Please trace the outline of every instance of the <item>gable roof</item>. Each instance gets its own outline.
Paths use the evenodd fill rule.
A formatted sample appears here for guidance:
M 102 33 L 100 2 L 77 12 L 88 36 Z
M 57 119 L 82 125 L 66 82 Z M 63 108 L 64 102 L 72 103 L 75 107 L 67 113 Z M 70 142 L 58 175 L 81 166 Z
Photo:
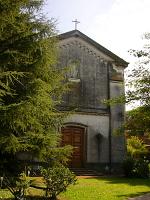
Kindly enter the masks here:
M 78 37 L 82 39 L 88 43 L 92 45 L 100 51 L 108 56 L 114 60 L 119 64 L 120 64 L 124 67 L 127 67 L 129 63 L 124 60 L 115 54 L 113 53 L 109 50 L 104 47 L 87 36 L 78 30 L 71 30 L 73 31 L 66 32 L 62 34 L 61 34 L 58 36 L 59 40 L 68 39 L 66 38 L 73 37 Z

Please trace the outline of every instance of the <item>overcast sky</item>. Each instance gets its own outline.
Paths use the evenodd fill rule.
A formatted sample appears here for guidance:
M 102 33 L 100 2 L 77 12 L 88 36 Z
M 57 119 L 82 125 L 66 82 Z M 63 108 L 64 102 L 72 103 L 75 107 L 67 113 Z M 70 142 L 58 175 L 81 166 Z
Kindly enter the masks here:
M 47 0 L 44 12 L 47 13 L 48 18 L 53 17 L 57 19 L 57 28 L 60 33 L 70 31 L 74 29 L 74 24 L 71 20 L 77 19 L 81 22 L 78 26 L 78 30 L 79 30 L 113 52 L 127 61 L 130 62 L 131 59 L 127 51 L 132 48 L 140 48 L 142 45 L 142 41 L 141 37 L 144 32 L 150 32 L 150 22 L 149 24 L 150 16 L 150 0 Z
M 129 55 L 128 50 L 131 49 L 141 49 L 143 45 L 142 35 L 146 32 L 150 32 L 150 0 L 47 0 L 46 7 L 45 5 L 44 11 L 47 15 L 48 19 L 49 18 L 53 17 L 57 19 L 57 28 L 60 34 L 69 31 L 74 30 L 74 23 L 71 21 L 77 18 L 80 23 L 78 26 L 78 30 L 79 30 L 97 42 L 110 50 L 128 62 L 131 63 L 127 69 L 126 75 L 130 68 L 133 68 L 134 59 Z M 131 109 L 130 105 L 126 109 Z

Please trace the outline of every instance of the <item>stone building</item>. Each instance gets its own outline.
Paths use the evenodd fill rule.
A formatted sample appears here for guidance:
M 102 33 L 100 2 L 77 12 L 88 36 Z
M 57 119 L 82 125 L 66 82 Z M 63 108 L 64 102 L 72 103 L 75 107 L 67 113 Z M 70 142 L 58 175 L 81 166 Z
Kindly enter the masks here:
M 77 30 L 74 30 L 60 35 L 58 44 L 59 48 L 59 60 L 58 67 L 62 68 L 67 67 L 69 68 L 67 75 L 67 78 L 71 84 L 71 91 L 66 94 L 63 99 L 63 103 L 60 107 L 61 110 L 74 110 L 74 113 L 70 116 L 68 118 L 62 129 L 63 139 L 63 144 L 70 144 L 75 148 L 70 163 L 70 167 L 77 168 L 87 168 L 108 169 L 115 170 L 123 161 L 125 153 L 125 142 L 123 134 L 118 135 L 114 133 L 121 128 L 124 118 L 124 105 L 119 105 L 112 107 L 110 107 L 104 104 L 103 100 L 118 96 L 124 92 L 124 70 L 128 63 L 84 34 Z

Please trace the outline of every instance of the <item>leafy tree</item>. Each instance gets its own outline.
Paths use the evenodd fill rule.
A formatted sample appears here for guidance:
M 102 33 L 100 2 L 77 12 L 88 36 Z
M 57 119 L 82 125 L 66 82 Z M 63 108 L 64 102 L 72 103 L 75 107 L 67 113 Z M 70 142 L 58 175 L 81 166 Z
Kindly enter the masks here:
M 124 172 L 126 176 L 132 176 L 136 177 L 145 178 L 149 177 L 150 170 L 149 169 L 149 163 L 150 163 L 148 159 L 148 149 L 147 149 L 145 144 L 144 144 L 143 140 L 140 139 L 136 136 L 131 136 L 131 137 L 127 139 L 127 156 L 123 164 L 123 166 Z
M 131 158 L 137 159 L 141 157 L 143 157 L 148 153 L 148 149 L 147 149 L 145 144 L 144 144 L 143 140 L 140 139 L 136 136 L 130 136 L 132 137 L 128 138 L 127 143 L 127 150 L 128 156 L 133 157 Z
M 150 70 L 149 66 L 150 62 L 150 33 L 144 34 L 145 44 L 142 50 L 130 50 L 130 53 L 137 58 L 137 62 L 135 62 L 134 68 L 130 71 L 127 79 L 128 81 L 127 85 L 128 89 L 126 95 L 119 98 L 114 101 L 119 102 L 136 103 L 138 102 L 139 107 L 128 112 L 127 115 L 127 120 L 125 125 L 127 130 L 129 130 L 129 135 L 135 135 L 137 136 L 132 136 L 127 139 L 127 149 L 128 155 L 124 163 L 124 168 L 126 176 L 148 177 L 150 172 L 149 171 L 149 159 L 148 161 L 149 154 L 148 150 L 146 146 L 142 140 L 138 136 L 145 134 L 150 135 L 150 79 Z
M 127 125 L 128 129 L 130 125 L 131 128 L 131 121 L 134 123 L 132 129 L 132 131 L 135 126 L 138 130 L 147 131 L 149 130 L 149 126 L 150 114 L 149 116 L 150 108 L 150 70 L 149 66 L 150 62 L 150 33 L 148 33 L 144 35 L 145 43 L 142 50 L 131 50 L 129 51 L 137 60 L 129 71 L 127 67 L 127 80 L 126 87 L 127 89 L 126 94 L 121 94 L 123 95 L 118 97 L 107 101 L 108 100 L 104 101 L 108 104 L 112 105 L 125 103 L 140 106 L 141 108 L 136 109 L 128 113 L 128 118 Z M 142 113 L 141 118 L 140 117 L 140 113 L 141 115 Z
M 129 71 L 127 67 L 127 82 L 126 87 L 127 85 L 127 91 L 125 97 L 123 93 L 123 95 L 117 98 L 111 99 L 110 101 L 106 101 L 106 103 L 114 104 L 121 103 L 133 103 L 138 101 L 140 104 L 140 106 L 150 107 L 150 70 L 149 66 L 150 62 L 150 33 L 148 33 L 144 35 L 145 42 L 146 44 L 144 45 L 142 50 L 131 50 L 129 51 L 137 60 L 132 67 L 130 71 Z
M 125 127 L 127 131 L 128 134 L 130 135 L 134 135 L 141 136 L 150 134 L 150 110 L 145 107 L 138 107 L 138 108 L 128 111 L 126 115 L 126 122 Z
M 142 50 L 130 50 L 129 52 L 134 56 L 137 58 L 137 62 L 135 62 L 133 70 L 132 69 L 128 76 L 128 80 L 129 80 L 127 85 L 129 88 L 129 90 L 127 92 L 127 97 L 126 95 L 127 101 L 127 102 L 132 101 L 138 101 L 140 102 L 140 106 L 150 107 L 150 70 L 149 66 L 150 62 L 150 33 L 148 33 L 144 35 L 145 42 L 146 44 L 144 45 Z
M 18 159 L 18 154 L 26 152 L 29 159 L 36 158 L 43 160 L 47 152 L 58 144 L 60 136 L 59 129 L 66 115 L 66 113 L 59 112 L 56 108 L 61 101 L 61 95 L 65 92 L 66 88 L 62 82 L 64 78 L 63 72 L 55 68 L 57 58 L 56 43 L 57 41 L 55 36 L 57 35 L 55 27 L 55 23 L 53 19 L 48 21 L 41 12 L 43 0 L 0 0 L 0 22 L 1 26 L 0 31 L 0 148 L 1 162 L 4 166 L 3 170 L 6 169 L 12 174 L 16 168 L 18 170 L 17 174 L 19 174 L 19 168 L 12 165 L 17 165 L 18 163 L 12 161 Z M 11 160 L 13 164 L 11 165 L 7 163 Z
M 137 58 L 137 62 L 135 62 L 134 68 L 129 72 L 128 73 L 128 80 L 127 87 L 128 89 L 126 95 L 126 102 L 132 103 L 132 102 L 136 104 L 136 103 L 140 104 L 140 107 L 128 112 L 127 122 L 126 125 L 127 129 L 130 129 L 133 134 L 134 131 L 137 135 L 143 132 L 144 133 L 150 133 L 150 129 L 149 125 L 150 119 L 150 70 L 149 66 L 150 62 L 150 33 L 148 33 L 144 35 L 145 43 L 142 50 L 130 50 L 130 53 Z

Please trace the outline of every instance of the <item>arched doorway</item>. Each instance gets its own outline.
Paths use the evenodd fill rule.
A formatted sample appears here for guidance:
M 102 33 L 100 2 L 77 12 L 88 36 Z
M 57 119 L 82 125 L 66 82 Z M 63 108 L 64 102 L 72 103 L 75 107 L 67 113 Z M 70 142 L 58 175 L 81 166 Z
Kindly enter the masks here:
M 76 126 L 66 126 L 62 128 L 62 142 L 63 146 L 65 145 L 69 145 L 73 146 L 73 151 L 71 159 L 69 163 L 69 167 L 75 168 L 79 168 L 84 166 L 85 157 L 86 153 L 85 148 L 85 128 Z

